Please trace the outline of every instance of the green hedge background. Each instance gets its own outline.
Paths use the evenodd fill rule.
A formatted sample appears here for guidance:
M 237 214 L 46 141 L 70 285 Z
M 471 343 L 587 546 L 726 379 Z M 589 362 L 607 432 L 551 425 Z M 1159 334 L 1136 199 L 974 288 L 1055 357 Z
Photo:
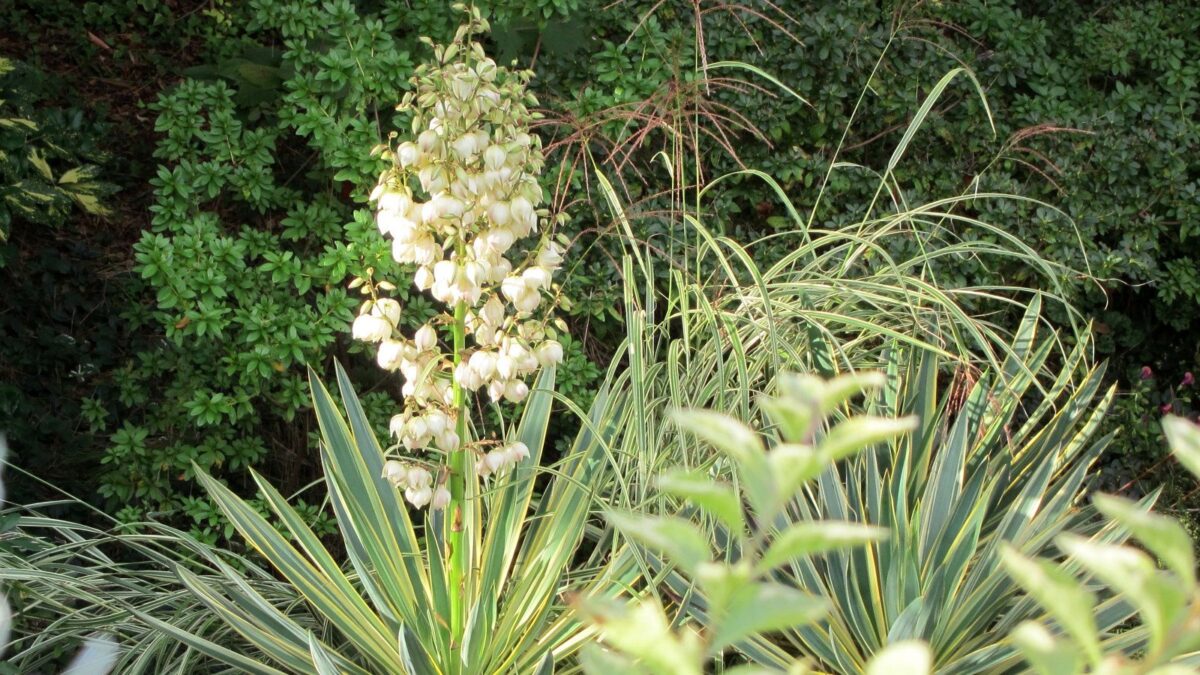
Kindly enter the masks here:
M 22 64 L 0 78 L 5 117 L 29 118 L 39 129 L 3 129 L 0 165 L 7 190 L 38 170 L 19 151 L 32 140 L 47 144 L 52 168 L 98 165 L 108 216 L 57 207 L 32 216 L 3 206 L 0 257 L 0 421 L 22 467 L 125 518 L 168 517 L 212 541 L 226 534 L 213 506 L 190 479 L 193 460 L 244 490 L 251 464 L 289 494 L 313 482 L 319 471 L 304 382 L 305 364 L 329 369 L 335 358 L 352 364 L 369 412 L 382 424 L 398 391 L 348 339 L 355 298 L 345 291 L 348 277 L 394 266 L 364 204 L 380 167 L 368 151 L 395 126 L 392 109 L 425 48 L 417 36 L 448 37 L 457 18 L 441 1 L 125 0 L 94 2 L 0 0 L 10 28 L 0 39 L 0 53 Z M 987 91 L 987 110 L 966 83 L 951 85 L 896 172 L 897 200 L 924 200 L 971 190 L 1020 194 L 1031 201 L 996 200 L 982 219 L 1012 224 L 1014 234 L 1039 253 L 1080 272 L 1065 281 L 1069 298 L 1095 323 L 1099 350 L 1123 392 L 1109 424 L 1124 431 L 1103 463 L 1102 487 L 1134 493 L 1165 484 L 1168 503 L 1181 510 L 1200 502 L 1194 482 L 1175 473 L 1153 421 L 1166 411 L 1195 416 L 1194 372 L 1200 367 L 1200 88 L 1200 7 L 1190 2 L 754 2 L 499 0 L 486 4 L 495 24 L 492 52 L 534 68 L 552 160 L 566 165 L 560 196 L 583 255 L 565 283 L 575 347 L 561 373 L 560 391 L 584 402 L 618 340 L 621 297 L 610 222 L 581 205 L 592 186 L 579 162 L 583 146 L 622 183 L 637 236 L 652 242 L 667 221 L 654 215 L 672 178 L 651 158 L 660 150 L 700 157 L 707 179 L 744 165 L 774 176 L 802 212 L 809 211 L 831 160 L 882 167 L 929 90 L 953 67 L 968 67 Z M 772 233 L 784 214 L 776 198 L 761 182 L 728 185 L 710 208 L 724 231 L 746 240 Z M 846 205 L 868 204 L 878 178 L 865 169 L 839 170 L 815 212 L 815 225 L 832 229 L 856 216 Z M 1020 272 L 957 259 L 937 271 L 943 284 L 1026 282 Z M 701 66 L 726 61 L 750 63 L 807 98 L 808 106 L 745 70 L 714 70 L 709 81 L 696 77 Z M 53 495 L 34 481 L 17 480 L 16 500 Z M 416 296 L 406 299 L 414 327 L 428 310 Z M 310 505 L 309 518 L 328 527 L 328 518 Z

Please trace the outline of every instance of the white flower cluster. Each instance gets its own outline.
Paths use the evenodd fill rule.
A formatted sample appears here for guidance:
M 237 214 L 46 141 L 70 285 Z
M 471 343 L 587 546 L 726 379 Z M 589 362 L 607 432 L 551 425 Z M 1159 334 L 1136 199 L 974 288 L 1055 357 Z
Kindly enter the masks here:
M 452 46 L 435 49 L 437 66 L 421 66 L 413 79 L 414 88 L 399 108 L 413 111 L 412 139 L 385 153 L 393 162 L 370 197 L 377 205 L 376 221 L 381 232 L 392 239 L 392 256 L 398 263 L 416 265 L 413 284 L 451 309 L 407 338 L 398 331 L 401 308 L 395 300 L 375 297 L 364 305 L 351 331 L 356 339 L 378 344 L 378 366 L 404 375 L 405 411 L 391 419 L 391 433 L 410 451 L 433 448 L 448 454 L 462 448 L 459 392 L 486 389 L 492 401 L 522 402 L 529 390 L 525 380 L 540 367 L 561 362 L 564 350 L 534 314 L 552 288 L 552 276 L 563 261 L 563 250 L 546 236 L 535 246 L 518 246 L 520 241 L 537 233 L 545 212 L 538 177 L 544 162 L 539 138 L 528 133 L 528 121 L 534 118 L 526 107 L 537 102 L 525 89 L 529 74 L 505 71 L 484 55 L 481 45 L 463 40 L 468 31 L 461 30 Z M 440 507 L 430 472 L 414 477 L 412 468 L 401 471 L 389 464 L 396 476 L 388 476 L 414 505 Z M 480 476 L 497 474 L 528 455 L 528 448 L 518 443 L 485 453 L 468 446 L 480 458 L 473 463 Z M 453 354 L 443 354 L 435 324 L 449 327 L 458 337 Z
M 518 441 L 487 452 L 476 464 L 476 471 L 482 477 L 502 473 L 518 462 L 529 457 L 530 451 L 524 443 Z
M 418 508 L 428 504 L 433 508 L 443 508 L 449 503 L 451 494 L 444 484 L 433 487 L 433 475 L 427 469 L 414 465 L 410 465 L 394 460 L 388 460 L 384 466 L 384 477 L 396 487 L 405 491 L 405 498 L 411 503 Z

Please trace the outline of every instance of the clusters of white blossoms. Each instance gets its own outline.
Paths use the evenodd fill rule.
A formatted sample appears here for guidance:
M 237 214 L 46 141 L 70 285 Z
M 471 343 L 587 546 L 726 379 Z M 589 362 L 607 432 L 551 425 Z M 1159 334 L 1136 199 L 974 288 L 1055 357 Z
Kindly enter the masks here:
M 476 459 L 469 463 L 481 477 L 498 474 L 530 454 L 521 442 L 484 452 L 479 444 L 464 444 L 465 392 L 486 391 L 491 401 L 521 402 L 530 391 L 525 380 L 541 367 L 561 362 L 564 350 L 537 312 L 546 294 L 553 292 L 552 276 L 562 263 L 563 249 L 538 229 L 547 217 L 538 177 L 544 162 L 540 140 L 527 131 L 535 99 L 525 91 L 529 74 L 507 71 L 485 56 L 481 46 L 466 39 L 481 23 L 463 28 L 449 47 L 434 47 L 436 65 L 420 66 L 412 80 L 414 87 L 397 109 L 411 111 L 413 139 L 381 152 L 393 162 L 372 194 L 379 230 L 391 241 L 394 260 L 416 266 L 413 283 L 449 309 L 407 338 L 398 331 L 402 309 L 394 299 L 377 297 L 375 285 L 362 289 L 372 295 L 353 324 L 353 337 L 378 344 L 377 363 L 383 369 L 402 373 L 405 410 L 391 419 L 390 432 L 407 451 L 473 452 Z M 445 469 L 432 472 L 420 465 L 391 460 L 384 474 L 416 506 L 444 507 L 449 501 Z M 439 327 L 446 331 L 451 353 L 444 353 Z

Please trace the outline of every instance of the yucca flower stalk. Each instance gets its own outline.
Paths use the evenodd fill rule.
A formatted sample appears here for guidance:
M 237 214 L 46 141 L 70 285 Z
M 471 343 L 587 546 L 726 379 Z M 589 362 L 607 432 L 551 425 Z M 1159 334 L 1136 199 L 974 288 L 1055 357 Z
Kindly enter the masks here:
M 468 572 L 462 511 L 464 501 L 477 492 L 477 479 L 499 474 L 529 456 L 529 448 L 519 442 L 507 443 L 469 438 L 468 393 L 485 390 L 492 401 L 522 402 L 530 390 L 524 380 L 543 366 L 558 364 L 564 353 L 544 315 L 537 315 L 563 253 L 542 225 L 548 220 L 538 179 L 544 163 L 540 140 L 528 132 L 536 99 L 526 89 L 531 73 L 500 68 L 471 37 L 489 26 L 474 8 L 450 45 L 434 47 L 434 63 L 418 67 L 398 110 L 412 114 L 411 139 L 377 149 L 391 162 L 371 196 L 380 232 L 392 240 L 394 260 L 416 267 L 411 283 L 443 304 L 443 312 L 406 338 L 397 330 L 402 309 L 396 300 L 379 295 L 396 287 L 392 282 L 358 279 L 353 283 L 369 296 L 353 325 L 354 338 L 377 344 L 378 366 L 403 374 L 404 409 L 391 420 L 390 429 L 397 442 L 390 450 L 383 472 L 414 507 L 446 508 L 446 567 L 451 598 L 450 626 L 455 643 L 461 645 L 465 617 L 463 585 Z M 539 237 L 532 246 L 520 246 L 523 240 Z

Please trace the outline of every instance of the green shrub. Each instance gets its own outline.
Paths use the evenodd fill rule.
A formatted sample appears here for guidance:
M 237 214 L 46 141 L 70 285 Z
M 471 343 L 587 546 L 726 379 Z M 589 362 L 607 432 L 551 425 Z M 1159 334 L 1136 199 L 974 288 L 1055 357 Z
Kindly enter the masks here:
M 817 520 L 776 528 L 778 521 L 809 484 L 835 464 L 916 427 L 916 418 L 853 417 L 833 426 L 821 439 L 813 440 L 826 415 L 839 409 L 849 397 L 884 385 L 882 373 L 847 375 L 826 383 L 814 377 L 787 376 L 780 378 L 781 396 L 761 402 L 780 431 L 780 441 L 767 451 L 759 434 L 736 419 L 714 411 L 676 410 L 674 424 L 711 444 L 729 466 L 733 482 L 722 482 L 710 471 L 674 469 L 661 474 L 655 482 L 663 492 L 688 503 L 693 510 L 682 517 L 614 511 L 606 515 L 611 523 L 685 576 L 684 603 L 690 605 L 692 594 L 704 598 L 704 611 L 698 631 L 686 626 L 676 631 L 660 600 L 652 595 L 632 603 L 585 597 L 578 609 L 596 628 L 602 643 L 616 651 L 605 651 L 592 644 L 583 654 L 584 672 L 701 675 L 709 662 L 749 640 L 765 640 L 781 632 L 821 623 L 830 601 L 776 580 L 781 567 L 888 538 L 888 530 L 859 523 Z M 887 660 L 909 661 L 904 672 L 929 673 L 929 648 L 918 644 L 896 644 L 894 654 L 884 653 L 864 671 L 884 673 Z M 807 672 L 806 663 L 796 658 L 776 669 L 753 672 Z M 725 535 L 713 541 L 696 521 L 718 523 Z
M 187 80 L 152 104 L 162 138 L 154 154 L 164 162 L 151 182 L 155 189 L 152 226 L 135 247 L 136 269 L 154 303 L 130 312 L 130 320 L 163 337 L 118 373 L 122 420 L 103 461 L 113 468 L 103 476 L 100 492 L 114 503 L 130 504 L 123 516 L 135 520 L 148 510 L 161 516 L 191 516 L 196 534 L 212 538 L 217 532 L 205 516 L 216 511 L 189 491 L 192 464 L 233 476 L 276 451 L 271 466 L 284 467 L 293 491 L 313 472 L 310 435 L 295 416 L 308 405 L 303 370 L 347 349 L 345 335 L 357 301 L 345 291 L 345 279 L 395 267 L 368 216 L 345 199 L 373 184 L 382 165 L 369 152 L 392 126 L 390 110 L 410 73 L 409 52 L 374 19 L 362 21 L 348 2 L 303 8 L 260 1 L 254 5 L 252 30 L 277 31 L 289 46 L 281 52 L 251 51 L 216 70 L 230 80 Z M 367 397 L 381 421 L 389 400 L 385 391 Z M 422 299 L 414 297 L 406 320 L 417 326 L 422 318 Z
M 947 379 L 945 363 L 933 353 L 912 354 L 901 348 L 885 362 L 890 384 L 864 408 L 877 415 L 918 417 L 919 425 L 912 435 L 890 441 L 820 474 L 813 489 L 802 494 L 779 525 L 834 519 L 887 527 L 892 536 L 856 550 L 784 564 L 779 579 L 831 598 L 828 623 L 792 630 L 776 643 L 759 642 L 744 651 L 761 664 L 779 665 L 797 653 L 809 655 L 829 672 L 858 673 L 874 653 L 898 641 L 919 640 L 929 644 L 937 673 L 968 673 L 1004 670 L 1018 661 L 1007 635 L 1020 620 L 1038 615 L 1001 568 L 1002 550 L 1043 551 L 1055 535 L 1069 530 L 1097 541 L 1121 542 L 1123 535 L 1110 529 L 1098 532 L 1091 514 L 1078 508 L 1092 467 L 1112 438 L 1096 434 L 1114 391 L 1101 392 L 1104 371 L 1085 362 L 1086 344 L 1076 348 L 1052 379 L 1043 375 L 1057 336 L 1039 337 L 1036 303 L 1012 342 L 1013 350 L 1000 369 L 974 374 L 960 370 Z M 1126 603 L 1109 598 L 1097 609 L 1097 622 L 1107 631 L 1124 624 L 1131 612 Z
M 1148 505 L 1109 495 L 1096 495 L 1093 505 L 1108 519 L 1110 527 L 1130 533 L 1138 546 L 1090 541 L 1071 532 L 1059 534 L 1054 541 L 1067 560 L 1030 559 L 1010 547 L 1003 551 L 1004 570 L 1021 586 L 1053 622 L 1054 630 L 1036 621 L 1025 621 L 1013 631 L 1012 640 L 1037 674 L 1111 673 L 1118 675 L 1194 673 L 1200 665 L 1200 597 L 1196 579 L 1195 543 L 1177 520 L 1150 512 Z M 1090 586 L 1080 576 L 1094 578 L 1136 609 L 1139 622 L 1138 640 L 1131 643 L 1126 634 L 1111 634 L 1093 618 L 1104 614 Z M 1176 460 L 1200 480 L 1200 427 L 1182 418 L 1168 415 L 1162 423 Z

